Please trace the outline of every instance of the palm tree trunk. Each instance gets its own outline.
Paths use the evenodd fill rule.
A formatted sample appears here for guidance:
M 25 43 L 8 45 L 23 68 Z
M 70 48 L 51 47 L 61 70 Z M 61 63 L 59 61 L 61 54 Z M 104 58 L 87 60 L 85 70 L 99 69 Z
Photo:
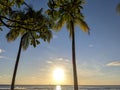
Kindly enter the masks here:
M 75 33 L 74 28 L 74 24 L 71 20 L 72 30 L 72 57 L 73 69 L 74 83 L 74 90 L 78 90 L 78 85 L 77 74 L 76 61 L 75 48 Z
M 23 37 L 22 36 L 20 43 L 18 52 L 15 65 L 13 74 L 11 86 L 11 90 L 14 90 L 15 81 L 16 77 L 17 70 L 20 57 L 22 45 L 22 41 Z

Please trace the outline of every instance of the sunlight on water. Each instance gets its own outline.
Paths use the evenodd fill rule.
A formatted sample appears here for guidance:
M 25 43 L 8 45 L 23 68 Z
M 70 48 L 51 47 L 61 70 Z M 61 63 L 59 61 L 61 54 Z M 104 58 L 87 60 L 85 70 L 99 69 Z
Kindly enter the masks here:
M 57 85 L 56 88 L 56 90 L 62 90 L 60 85 Z

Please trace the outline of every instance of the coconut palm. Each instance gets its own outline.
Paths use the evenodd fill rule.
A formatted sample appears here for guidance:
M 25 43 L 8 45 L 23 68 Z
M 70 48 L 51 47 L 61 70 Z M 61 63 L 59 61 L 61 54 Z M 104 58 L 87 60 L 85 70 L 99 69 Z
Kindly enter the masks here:
M 82 31 L 83 30 L 85 32 L 89 32 L 89 28 L 85 21 L 84 22 L 84 17 L 82 13 L 81 12 L 83 1 L 84 0 L 49 0 L 48 4 L 49 8 L 47 11 L 46 11 L 49 16 L 54 19 L 56 23 L 54 27 L 54 29 L 59 30 L 60 30 L 63 25 L 65 24 L 70 34 L 70 38 L 72 39 L 72 60 L 73 68 L 74 84 L 74 90 L 78 90 L 78 86 L 77 73 L 76 62 L 75 47 L 75 31 L 74 29 L 76 25 L 79 25 Z
M 22 47 L 25 51 L 26 50 L 29 44 L 28 42 L 30 41 L 28 41 L 30 37 L 28 33 L 24 33 L 26 34 L 22 35 L 20 42 L 18 51 L 16 60 L 14 69 L 13 78 L 12 76 L 11 90 L 14 90 L 14 87 L 16 76 L 18 65 L 20 59 L 21 51 Z M 16 39 L 18 35 L 14 35 L 17 34 L 16 32 L 13 36 L 14 31 L 12 31 L 8 33 L 6 37 L 7 37 L 8 41 L 11 41 Z
M 16 77 L 17 70 L 20 58 L 21 50 L 21 49 L 25 50 L 27 49 L 29 45 L 31 45 L 35 47 L 37 47 L 35 46 L 41 42 L 37 39 L 44 39 L 42 40 L 47 41 L 49 42 L 52 37 L 52 32 L 51 34 L 50 28 L 51 24 L 50 23 L 51 21 L 46 17 L 42 14 L 42 9 L 40 9 L 40 10 L 36 12 L 31 8 L 28 8 L 30 9 L 26 9 L 28 10 L 24 12 L 20 11 L 15 12 L 11 15 L 12 21 L 9 21 L 8 24 L 9 29 L 10 27 L 10 31 L 6 36 L 6 37 L 8 41 L 12 41 L 16 40 L 19 36 L 21 37 L 19 47 L 17 56 L 15 65 L 14 69 L 13 78 L 12 76 L 11 90 L 14 90 L 15 81 Z M 16 21 L 16 22 L 14 21 L 15 19 Z

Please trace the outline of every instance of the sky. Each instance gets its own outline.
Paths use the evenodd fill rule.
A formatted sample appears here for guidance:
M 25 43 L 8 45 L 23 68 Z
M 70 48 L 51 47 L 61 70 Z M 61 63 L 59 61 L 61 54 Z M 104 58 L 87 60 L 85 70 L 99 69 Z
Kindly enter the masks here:
M 86 33 L 82 32 L 78 26 L 75 27 L 76 43 L 76 57 L 77 65 L 78 77 L 78 81 L 79 85 L 120 85 L 120 39 L 120 16 L 117 14 L 116 9 L 117 4 L 120 3 L 120 0 L 86 0 L 86 4 L 84 4 L 82 12 L 85 16 L 85 20 L 90 28 L 90 36 Z M 41 39 L 41 44 L 34 48 L 31 45 L 26 51 L 22 51 L 16 79 L 16 84 L 57 84 L 55 80 L 53 78 L 53 73 L 56 67 L 57 68 L 62 68 L 64 71 L 64 78 L 61 82 L 60 84 L 67 85 L 73 85 L 72 61 L 71 46 L 71 39 L 69 38 L 69 34 L 65 26 L 60 30 L 62 31 L 58 32 L 53 32 L 53 38 L 50 43 L 44 42 Z M 12 75 L 19 45 L 20 40 L 19 38 L 15 41 L 10 43 L 8 42 L 7 41 L 5 36 L 9 30 L 7 28 L 3 27 L 4 31 L 0 32 L 0 84 L 9 84 L 11 83 Z M 37 9 L 42 8 L 47 9 L 47 0 L 26 0 L 29 4 L 33 5 L 33 8 Z

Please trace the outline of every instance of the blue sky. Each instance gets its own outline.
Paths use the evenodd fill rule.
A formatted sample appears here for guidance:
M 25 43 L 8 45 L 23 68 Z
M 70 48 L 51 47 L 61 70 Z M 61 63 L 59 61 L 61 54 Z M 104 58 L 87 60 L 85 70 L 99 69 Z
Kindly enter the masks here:
M 116 14 L 118 13 L 116 11 L 116 7 L 120 0 L 86 0 L 86 5 L 85 3 L 84 8 L 82 11 L 85 17 L 85 21 L 86 21 L 90 28 L 90 35 L 81 31 L 79 27 L 75 27 L 76 35 L 76 56 L 78 71 L 78 78 L 79 84 L 86 85 L 86 84 L 90 85 L 94 84 L 103 85 L 107 85 L 111 84 L 116 85 L 120 85 L 120 39 L 119 41 L 120 35 L 120 16 Z M 65 78 L 62 84 L 73 84 L 72 72 L 71 55 L 71 41 L 69 37 L 69 34 L 66 28 L 64 26 L 60 32 L 53 32 L 53 38 L 50 43 L 46 43 L 42 41 L 40 45 L 35 48 L 34 49 L 31 45 L 26 51 L 22 51 L 19 65 L 16 82 L 18 84 L 56 84 L 54 80 L 53 79 L 52 74 L 54 70 L 56 67 L 60 67 L 64 69 L 65 73 Z M 9 30 L 3 27 L 4 31 L 0 32 L 0 84 L 10 84 L 12 76 L 15 60 L 17 54 L 19 43 L 19 39 L 18 39 L 14 42 L 8 43 L 5 37 L 6 34 Z M 25 0 L 31 3 L 32 3 L 34 8 L 37 9 L 41 7 L 45 8 L 46 9 L 47 8 L 46 1 L 47 0 Z

